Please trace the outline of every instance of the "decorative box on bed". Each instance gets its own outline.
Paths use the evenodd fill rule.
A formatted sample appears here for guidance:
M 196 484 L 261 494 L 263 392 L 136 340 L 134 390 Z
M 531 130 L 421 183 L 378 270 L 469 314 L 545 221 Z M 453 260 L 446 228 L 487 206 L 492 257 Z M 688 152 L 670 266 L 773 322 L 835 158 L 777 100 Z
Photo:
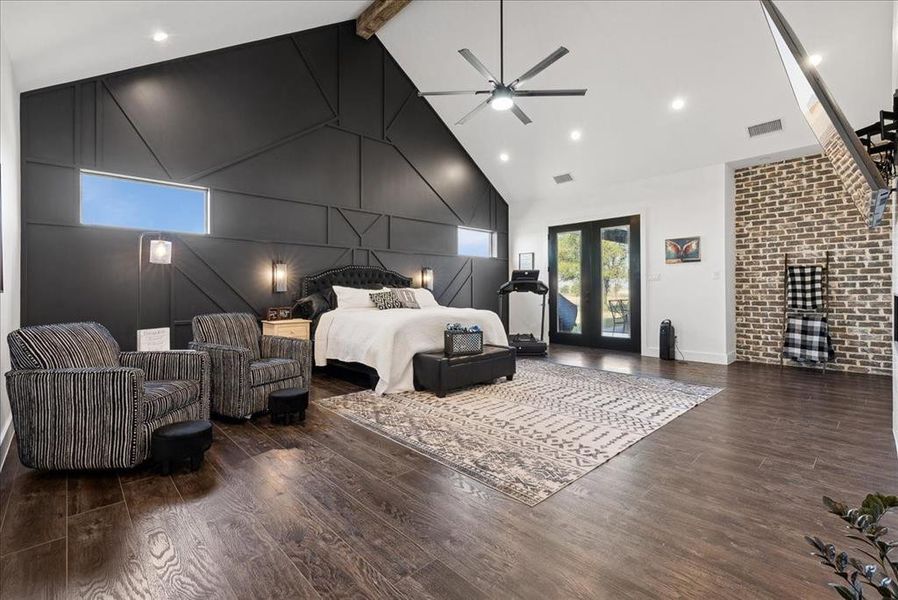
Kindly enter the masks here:
M 475 355 L 483 352 L 483 331 L 449 330 L 444 331 L 444 354 L 448 357 L 453 357 Z

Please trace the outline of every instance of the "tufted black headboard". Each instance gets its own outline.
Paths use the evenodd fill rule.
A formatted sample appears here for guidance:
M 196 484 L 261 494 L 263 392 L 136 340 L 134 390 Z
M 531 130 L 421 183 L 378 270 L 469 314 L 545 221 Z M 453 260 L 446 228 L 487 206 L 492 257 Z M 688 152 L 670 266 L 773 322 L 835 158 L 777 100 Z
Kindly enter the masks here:
M 387 287 L 411 287 L 412 279 L 404 276 L 399 273 L 375 266 L 348 265 L 329 269 L 304 277 L 302 281 L 301 292 L 301 298 L 335 285 L 349 287 L 362 288 L 374 285 L 381 285 Z

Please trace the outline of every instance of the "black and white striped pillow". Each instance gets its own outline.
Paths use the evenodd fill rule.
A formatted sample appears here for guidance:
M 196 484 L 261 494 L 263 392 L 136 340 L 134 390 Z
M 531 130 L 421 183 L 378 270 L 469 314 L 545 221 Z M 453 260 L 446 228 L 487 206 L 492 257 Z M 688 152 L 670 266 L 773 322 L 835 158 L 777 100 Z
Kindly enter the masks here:
M 403 308 L 403 306 L 397 295 L 391 290 L 382 292 L 370 293 L 369 296 L 372 302 L 378 310 L 382 310 Z

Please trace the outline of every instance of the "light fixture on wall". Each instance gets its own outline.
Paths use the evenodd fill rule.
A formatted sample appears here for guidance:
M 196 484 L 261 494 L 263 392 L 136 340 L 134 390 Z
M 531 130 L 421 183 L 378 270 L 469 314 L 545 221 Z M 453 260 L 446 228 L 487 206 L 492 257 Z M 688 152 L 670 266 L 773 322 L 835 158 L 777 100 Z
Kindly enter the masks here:
M 433 290 L 434 278 L 434 272 L 433 268 L 429 267 L 422 267 L 421 283 L 421 287 L 431 291 Z
M 161 236 L 160 239 L 150 240 L 150 249 L 149 262 L 155 264 L 171 264 L 172 260 L 172 242 L 167 240 L 161 239 Z
M 286 263 L 280 262 L 274 262 L 272 268 L 272 273 L 273 291 L 276 293 L 282 293 L 287 291 L 287 267 Z
M 144 253 L 145 237 L 154 235 L 155 239 L 150 239 L 148 262 L 152 264 L 167 265 L 171 265 L 173 257 L 173 245 L 171 241 L 163 239 L 163 233 L 159 231 L 149 231 L 140 233 L 138 241 L 138 262 L 137 285 L 137 311 L 136 328 L 139 332 L 141 328 L 142 308 L 142 280 L 144 261 Z

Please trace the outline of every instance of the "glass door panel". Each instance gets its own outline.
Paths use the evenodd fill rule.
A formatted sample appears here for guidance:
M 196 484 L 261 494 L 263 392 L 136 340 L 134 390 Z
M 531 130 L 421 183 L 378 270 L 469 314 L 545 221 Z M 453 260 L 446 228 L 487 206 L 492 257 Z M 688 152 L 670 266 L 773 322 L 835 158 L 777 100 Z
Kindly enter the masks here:
M 552 343 L 581 345 L 639 352 L 641 347 L 640 306 L 640 225 L 638 215 L 618 218 L 549 227 L 549 338 Z
M 582 269 L 583 265 L 582 256 L 582 232 L 577 230 L 558 233 L 556 238 L 557 274 L 557 292 L 555 296 L 556 332 L 563 333 L 582 334 L 582 314 L 581 310 L 583 286 Z
M 601 333 L 602 337 L 630 338 L 630 228 L 629 224 L 600 228 L 600 246 L 599 250 L 600 260 L 600 271 L 599 275 L 601 300 L 600 304 L 601 316 Z

